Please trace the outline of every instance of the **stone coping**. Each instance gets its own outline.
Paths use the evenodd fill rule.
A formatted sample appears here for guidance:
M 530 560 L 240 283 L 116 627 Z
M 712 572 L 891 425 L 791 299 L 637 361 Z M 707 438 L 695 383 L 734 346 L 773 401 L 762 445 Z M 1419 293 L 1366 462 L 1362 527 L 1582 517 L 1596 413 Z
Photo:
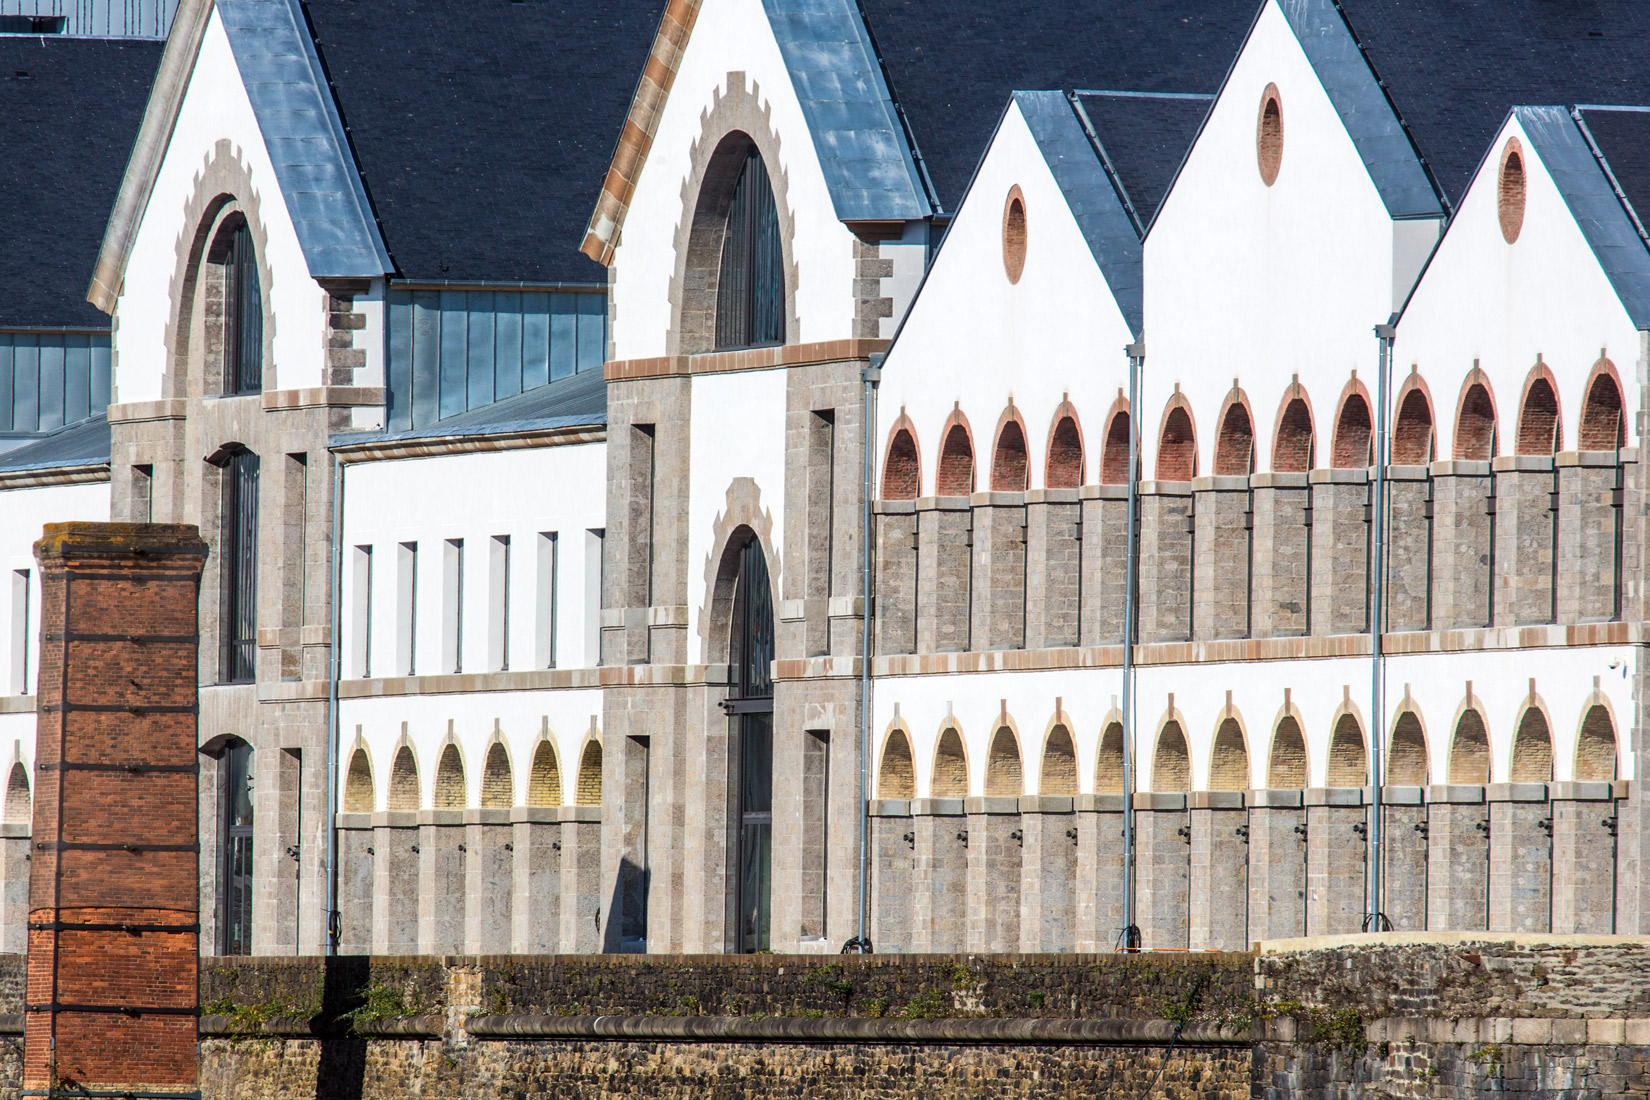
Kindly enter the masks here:
M 791 1042 L 1058 1045 L 1072 1044 L 1165 1045 L 1175 1039 L 1176 1025 L 1168 1020 L 1140 1020 L 964 1018 L 916 1019 L 856 1018 L 659 1016 L 551 1016 L 507 1015 L 470 1017 L 464 1028 L 473 1037 L 740 1042 Z M 1193 1020 L 1179 1032 L 1180 1045 L 1248 1045 L 1254 1041 L 1253 1030 Z
M 1261 956 L 1329 950 L 1351 947 L 1415 946 L 1434 945 L 1454 946 L 1480 944 L 1492 946 L 1541 947 L 1564 948 L 1636 946 L 1650 948 L 1650 935 L 1611 935 L 1490 932 L 1477 931 L 1422 931 L 1366 933 L 1288 938 L 1259 941 L 1257 949 Z

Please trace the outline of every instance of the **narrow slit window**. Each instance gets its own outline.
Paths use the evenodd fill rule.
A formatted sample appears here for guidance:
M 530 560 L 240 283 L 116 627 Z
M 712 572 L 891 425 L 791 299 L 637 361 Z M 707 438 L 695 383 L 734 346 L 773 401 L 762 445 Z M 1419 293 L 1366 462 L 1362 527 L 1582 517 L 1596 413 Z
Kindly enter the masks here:
M 238 683 L 253 681 L 257 623 L 256 608 L 256 560 L 258 529 L 258 456 L 244 449 L 230 455 L 223 468 L 222 521 L 222 644 L 221 677 L 224 682 Z
M 605 529 L 589 529 L 586 533 L 585 560 L 585 645 L 584 666 L 593 667 L 600 664 L 600 629 L 603 583 Z
M 449 539 L 444 542 L 443 565 L 443 634 L 442 673 L 460 673 L 463 666 L 463 598 L 464 544 L 463 539 Z
M 398 544 L 397 560 L 397 670 L 400 675 L 411 676 L 416 674 L 417 602 L 417 579 L 418 545 L 415 541 Z
M 353 549 L 353 579 L 351 630 L 352 663 L 357 677 L 366 678 L 371 677 L 372 651 L 371 637 L 372 629 L 372 594 L 373 581 L 372 568 L 373 548 L 369 545 L 359 545 Z
M 12 653 L 11 670 L 12 694 L 30 695 L 29 675 L 32 644 L 31 570 L 15 570 L 12 577 Z
M 247 224 L 243 221 L 232 231 L 224 261 L 224 333 L 225 392 L 231 394 L 255 393 L 262 390 L 263 307 L 255 247 Z
M 509 536 L 493 536 L 489 543 L 488 640 L 488 660 L 490 670 L 500 671 L 509 669 L 510 554 L 511 541 Z
M 557 640 L 556 621 L 559 608 L 558 591 L 558 532 L 540 532 L 537 545 L 537 584 L 535 616 L 536 628 L 536 665 L 540 668 L 553 668 L 557 666 Z

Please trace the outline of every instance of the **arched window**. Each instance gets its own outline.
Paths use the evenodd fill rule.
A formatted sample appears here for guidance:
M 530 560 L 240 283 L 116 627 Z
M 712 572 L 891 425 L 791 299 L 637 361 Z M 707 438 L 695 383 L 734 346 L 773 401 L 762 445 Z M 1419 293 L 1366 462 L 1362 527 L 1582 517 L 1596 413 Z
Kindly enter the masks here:
M 221 953 L 227 955 L 246 955 L 252 952 L 253 842 L 254 834 L 252 748 L 246 741 L 232 739 L 220 758 L 221 794 L 220 893 L 219 936 Z
M 744 952 L 766 951 L 770 944 L 772 860 L 772 749 L 774 628 L 770 579 L 762 544 L 754 537 L 740 550 L 730 634 L 730 704 L 737 740 L 737 873 L 734 884 L 738 917 L 738 950 Z
M 255 677 L 257 614 L 256 560 L 258 531 L 258 456 L 237 444 L 224 455 L 221 467 L 221 515 L 219 553 L 221 579 L 220 616 L 220 680 L 229 683 L 251 682 Z
M 726 222 L 716 297 L 716 347 L 722 349 L 771 345 L 784 342 L 785 310 L 784 268 L 780 226 L 769 174 L 757 148 L 749 147 L 733 195 Z
M 228 234 L 223 253 L 224 290 L 223 307 L 224 393 L 229 394 L 257 393 L 262 389 L 263 312 L 262 296 L 255 248 L 248 225 L 243 218 Z

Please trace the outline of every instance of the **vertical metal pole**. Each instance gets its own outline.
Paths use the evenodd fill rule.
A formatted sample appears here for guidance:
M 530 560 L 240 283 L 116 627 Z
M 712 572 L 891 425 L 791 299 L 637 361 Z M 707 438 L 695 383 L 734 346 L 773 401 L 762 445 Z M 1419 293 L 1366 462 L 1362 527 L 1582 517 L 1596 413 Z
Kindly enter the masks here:
M 324 824 L 326 839 L 324 950 L 328 956 L 337 954 L 341 923 L 337 907 L 337 818 L 338 766 L 340 732 L 339 683 L 341 672 L 341 554 L 344 482 L 344 463 L 339 455 L 333 454 L 332 519 L 330 535 L 330 636 L 328 712 L 329 723 L 325 774 L 326 790 L 326 818 Z
M 1369 619 L 1372 645 L 1370 738 L 1371 742 L 1371 808 L 1368 894 L 1364 927 L 1366 931 L 1385 931 L 1386 919 L 1382 913 L 1383 845 L 1384 834 L 1381 795 L 1384 773 L 1384 660 L 1382 636 L 1386 619 L 1384 591 L 1387 517 L 1386 496 L 1386 469 L 1389 458 L 1389 419 L 1391 352 L 1395 328 L 1391 321 L 1374 327 L 1378 341 L 1377 424 L 1373 497 L 1373 538 L 1371 558 L 1371 606 Z
M 873 353 L 863 373 L 862 410 L 863 463 L 862 596 L 862 630 L 859 777 L 859 896 L 857 928 L 854 946 L 863 954 L 872 951 L 868 936 L 869 878 L 869 754 L 872 695 L 871 667 L 873 651 L 872 639 L 874 451 L 873 447 L 875 390 L 879 381 L 883 357 L 881 353 Z
M 1134 757 L 1133 657 L 1137 633 L 1138 548 L 1137 543 L 1140 430 L 1138 408 L 1140 377 L 1144 354 L 1143 336 L 1125 349 L 1129 362 L 1129 462 L 1127 499 L 1122 711 L 1123 721 L 1123 770 L 1122 777 L 1124 821 L 1123 886 L 1124 925 L 1119 941 L 1124 950 L 1136 950 L 1140 945 L 1140 935 L 1136 919 L 1135 892 Z

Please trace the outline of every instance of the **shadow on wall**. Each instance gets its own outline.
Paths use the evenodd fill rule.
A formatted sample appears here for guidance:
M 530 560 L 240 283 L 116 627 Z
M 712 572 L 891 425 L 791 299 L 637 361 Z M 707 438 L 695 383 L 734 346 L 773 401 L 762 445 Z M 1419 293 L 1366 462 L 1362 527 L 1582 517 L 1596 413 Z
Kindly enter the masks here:
M 362 1100 L 364 1090 L 366 1039 L 327 1037 L 321 1039 L 315 1087 L 315 1100 Z M 359 1007 L 364 1003 L 361 991 L 367 988 L 370 978 L 370 958 L 365 956 L 336 956 L 325 959 L 322 995 L 322 1018 L 337 1019 Z
M 646 952 L 647 908 L 650 884 L 650 870 L 623 856 L 608 909 L 610 915 L 604 935 L 603 953 L 642 953 Z

